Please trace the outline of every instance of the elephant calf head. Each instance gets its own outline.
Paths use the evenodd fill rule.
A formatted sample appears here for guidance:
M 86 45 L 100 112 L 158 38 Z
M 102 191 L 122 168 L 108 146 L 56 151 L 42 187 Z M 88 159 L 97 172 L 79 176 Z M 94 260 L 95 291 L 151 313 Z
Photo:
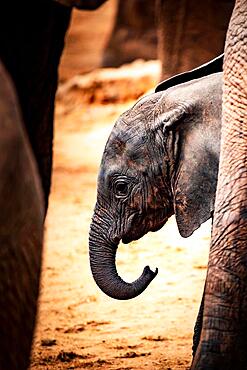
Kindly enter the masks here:
M 163 92 L 154 93 L 141 99 L 118 119 L 110 135 L 104 151 L 98 181 L 98 194 L 89 237 L 91 269 L 96 283 L 108 295 L 117 299 L 127 299 L 135 297 L 145 289 L 157 273 L 145 267 L 142 276 L 132 283 L 125 283 L 117 273 L 115 261 L 116 251 L 120 240 L 127 243 L 140 238 L 149 231 L 155 231 L 161 228 L 172 214 L 175 214 L 180 233 L 183 237 L 187 237 L 212 215 L 214 203 L 217 178 L 220 143 L 222 73 L 217 73 L 173 87 Z

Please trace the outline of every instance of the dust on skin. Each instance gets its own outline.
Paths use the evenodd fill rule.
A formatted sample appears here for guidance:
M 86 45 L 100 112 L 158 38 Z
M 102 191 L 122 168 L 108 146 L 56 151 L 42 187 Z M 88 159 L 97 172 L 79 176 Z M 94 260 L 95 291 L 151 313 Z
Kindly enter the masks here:
M 59 101 L 56 112 L 55 157 L 52 190 L 49 210 L 46 222 L 46 234 L 39 314 L 33 350 L 31 369 L 105 369 L 109 370 L 132 369 L 141 370 L 188 369 L 191 361 L 191 351 L 193 328 L 202 293 L 206 270 L 210 232 L 210 222 L 203 226 L 188 239 L 180 238 L 173 218 L 159 232 L 150 233 L 138 241 L 127 245 L 120 245 L 117 263 L 119 273 L 129 282 L 137 278 L 147 260 L 153 267 L 159 266 L 159 273 L 150 286 L 141 296 L 129 301 L 117 301 L 107 297 L 98 289 L 91 275 L 88 259 L 88 232 L 96 196 L 96 185 L 98 168 L 106 140 L 117 117 L 135 102 L 132 101 L 124 104 L 104 105 L 97 104 L 85 106 L 77 104 L 69 110 Z

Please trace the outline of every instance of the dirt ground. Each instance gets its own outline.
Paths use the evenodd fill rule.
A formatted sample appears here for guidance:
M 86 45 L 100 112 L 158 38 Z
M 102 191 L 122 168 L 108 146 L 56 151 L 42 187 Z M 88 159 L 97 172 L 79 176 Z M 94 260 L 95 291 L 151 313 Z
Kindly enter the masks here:
M 143 294 L 132 301 L 116 301 L 104 295 L 95 284 L 91 275 L 88 258 L 88 232 L 96 197 L 96 185 L 98 168 L 105 143 L 116 118 L 125 110 L 134 103 L 135 96 L 130 100 L 116 98 L 96 98 L 85 99 L 75 86 L 72 94 L 62 93 L 67 98 L 59 99 L 56 110 L 54 152 L 54 165 L 52 189 L 48 214 L 46 222 L 46 231 L 39 312 L 33 350 L 31 369 L 41 370 L 52 369 L 80 369 L 125 370 L 136 369 L 163 370 L 188 369 L 190 365 L 193 327 L 202 294 L 206 270 L 210 232 L 210 222 L 204 225 L 188 239 L 181 239 L 173 217 L 159 232 L 150 233 L 137 242 L 119 246 L 117 264 L 120 275 L 129 282 L 136 279 L 146 264 L 159 268 L 159 274 Z M 70 49 L 66 49 L 61 71 L 63 81 L 82 68 L 80 62 L 74 60 L 72 51 L 75 46 L 73 42 L 80 44 L 80 37 L 69 38 Z M 77 28 L 72 28 L 71 33 L 77 35 Z M 125 82 L 125 91 L 131 85 Z M 150 88 L 150 81 L 146 85 L 146 89 Z M 139 86 L 144 82 L 139 79 Z

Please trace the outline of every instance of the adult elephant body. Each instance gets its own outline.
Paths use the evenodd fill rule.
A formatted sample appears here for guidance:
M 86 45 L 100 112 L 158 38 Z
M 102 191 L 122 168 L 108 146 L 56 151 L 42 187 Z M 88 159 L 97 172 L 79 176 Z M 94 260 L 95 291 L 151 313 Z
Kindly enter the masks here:
M 32 154 L 22 122 L 18 101 L 12 83 L 2 65 L 0 65 L 0 178 L 0 290 L 0 370 L 23 370 L 27 368 L 29 363 L 29 358 L 36 313 L 41 261 L 42 244 L 44 213 L 43 196 L 36 164 Z
M 128 63 L 140 58 L 146 60 L 157 59 L 157 27 L 155 17 L 155 0 L 151 1 L 147 0 L 137 0 L 125 1 L 117 0 L 117 9 L 112 32 L 108 42 L 103 53 L 102 62 L 102 67 L 117 67 L 125 63 Z
M 161 228 L 172 214 L 175 214 L 180 234 L 186 238 L 213 214 L 218 166 L 221 113 L 221 73 L 216 73 L 199 79 L 175 86 L 163 92 L 158 92 L 143 98 L 119 118 L 114 127 L 106 145 L 102 160 L 98 183 L 98 195 L 90 231 L 90 262 L 93 275 L 100 288 L 111 297 L 119 299 L 127 299 L 135 297 L 144 290 L 156 274 L 146 267 L 141 277 L 131 284 L 124 282 L 117 274 L 115 263 L 116 250 L 121 239 L 125 244 L 140 238 L 149 231 L 155 231 Z
M 2 9 L 0 17 L 0 58 L 11 76 L 16 88 L 19 99 L 24 122 L 28 135 L 38 166 L 41 178 L 45 196 L 46 208 L 50 189 L 52 160 L 53 123 L 54 109 L 54 102 L 57 85 L 57 70 L 64 43 L 64 36 L 69 23 L 71 10 L 52 1 L 48 0 L 40 0 L 36 2 L 29 1 L 23 2 L 16 1 L 5 2 Z
M 233 369 L 242 370 L 247 368 L 247 322 L 246 318 L 247 310 L 247 269 L 246 265 L 247 249 L 247 178 L 246 174 L 247 164 L 247 82 L 246 78 L 247 72 L 247 0 L 237 0 L 234 9 L 227 35 L 225 50 L 224 70 L 222 134 L 219 173 L 211 246 L 210 250 L 205 292 L 202 326 L 199 344 L 192 366 L 193 370 L 206 369 L 229 370 Z

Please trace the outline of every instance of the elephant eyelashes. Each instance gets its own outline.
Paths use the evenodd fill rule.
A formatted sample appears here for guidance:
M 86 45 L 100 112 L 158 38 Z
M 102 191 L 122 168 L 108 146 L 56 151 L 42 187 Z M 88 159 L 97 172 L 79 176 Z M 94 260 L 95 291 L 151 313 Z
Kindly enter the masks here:
M 121 181 L 116 182 L 115 185 L 115 194 L 119 197 L 123 197 L 127 195 L 128 193 L 128 184 L 125 182 L 121 180 Z

